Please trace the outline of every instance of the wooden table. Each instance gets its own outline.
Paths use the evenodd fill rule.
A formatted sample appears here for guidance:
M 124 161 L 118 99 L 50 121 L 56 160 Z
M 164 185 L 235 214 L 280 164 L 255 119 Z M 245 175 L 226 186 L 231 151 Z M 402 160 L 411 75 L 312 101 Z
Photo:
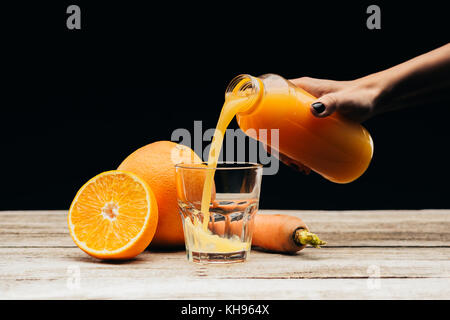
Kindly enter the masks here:
M 283 213 L 299 216 L 330 245 L 321 249 L 308 248 L 295 255 L 284 255 L 252 251 L 249 262 L 229 265 L 207 265 L 188 263 L 184 251 L 160 252 L 144 252 L 132 261 L 113 263 L 100 261 L 92 258 L 76 247 L 69 236 L 66 221 L 66 211 L 0 211 L 0 299 L 7 299 L 351 299 L 450 299 L 450 210 L 424 210 L 420 211 L 287 211 Z M 271 213 L 275 211 L 263 210 L 259 213 Z

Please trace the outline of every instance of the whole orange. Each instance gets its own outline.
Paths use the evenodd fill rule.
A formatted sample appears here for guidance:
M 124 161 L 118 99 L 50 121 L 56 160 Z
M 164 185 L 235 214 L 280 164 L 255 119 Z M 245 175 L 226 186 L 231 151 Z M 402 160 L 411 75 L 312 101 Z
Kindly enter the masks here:
M 156 233 L 151 243 L 151 247 L 156 246 L 178 246 L 184 244 L 184 234 L 180 215 L 178 209 L 175 170 L 175 164 L 180 163 L 200 163 L 201 159 L 197 156 L 193 150 L 185 146 L 169 141 L 159 141 L 147 145 L 137 150 L 127 157 L 117 169 L 131 172 L 135 174 L 145 181 L 151 188 L 157 200 L 159 217 Z

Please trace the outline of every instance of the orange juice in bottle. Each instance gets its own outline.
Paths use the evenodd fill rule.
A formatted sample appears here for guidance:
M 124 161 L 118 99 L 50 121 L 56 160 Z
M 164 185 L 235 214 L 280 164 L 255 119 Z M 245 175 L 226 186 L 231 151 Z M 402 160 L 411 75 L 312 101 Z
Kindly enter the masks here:
M 373 152 L 373 144 L 370 136 L 366 129 L 359 124 L 340 117 L 337 113 L 325 118 L 318 118 L 313 116 L 310 111 L 310 105 L 317 99 L 304 90 L 294 85 L 280 76 L 272 74 L 268 74 L 258 78 L 248 75 L 240 75 L 233 79 L 227 87 L 225 101 L 219 117 L 210 149 L 207 166 L 214 169 L 217 164 L 226 128 L 235 116 L 241 129 L 253 138 L 259 140 L 274 149 L 294 163 L 301 164 L 320 174 L 328 180 L 338 183 L 347 183 L 356 179 L 364 173 L 370 163 Z M 244 248 L 249 245 L 245 243 L 233 243 L 226 239 L 214 237 L 208 227 L 210 220 L 210 209 L 214 178 L 214 170 L 208 170 L 204 181 L 200 210 L 203 214 L 203 222 L 196 220 L 193 225 L 188 225 L 190 232 L 198 239 L 212 246 L 215 251 L 226 252 Z M 265 137 L 259 137 L 259 129 L 279 129 L 279 145 L 272 145 Z M 188 245 L 195 247 L 195 243 Z M 199 251 L 203 248 L 194 248 Z
M 249 96 L 245 108 L 241 107 L 236 116 L 240 128 L 254 139 L 259 139 L 259 129 L 279 129 L 279 146 L 269 146 L 295 163 L 300 163 L 333 182 L 340 183 L 347 183 L 353 181 L 362 175 L 369 165 L 373 154 L 373 143 L 370 135 L 366 129 L 358 123 L 351 121 L 340 116 L 336 113 L 324 118 L 316 118 L 310 111 L 310 105 L 317 99 L 304 90 L 294 85 L 280 76 L 273 74 L 268 74 L 257 78 L 249 75 L 241 75 L 232 80 L 227 89 L 226 96 Z

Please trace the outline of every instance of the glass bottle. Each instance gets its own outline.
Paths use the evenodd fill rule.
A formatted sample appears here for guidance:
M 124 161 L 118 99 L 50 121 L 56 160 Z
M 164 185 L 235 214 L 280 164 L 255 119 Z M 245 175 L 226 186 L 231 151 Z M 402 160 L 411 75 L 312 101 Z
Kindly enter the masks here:
M 330 181 L 337 183 L 347 183 L 353 181 L 362 175 L 369 165 L 373 154 L 373 144 L 371 136 L 363 126 L 343 117 L 336 113 L 324 118 L 314 117 L 310 111 L 310 106 L 317 98 L 282 77 L 274 74 L 267 74 L 259 77 L 254 77 L 250 75 L 240 75 L 233 79 L 227 87 L 226 94 L 244 95 L 248 97 L 249 104 L 235 116 L 241 129 L 251 137 L 265 143 L 270 149 L 278 151 L 283 160 L 299 166 L 303 165 L 318 173 Z M 260 137 L 260 129 L 278 129 L 279 136 L 278 145 L 272 144 L 266 135 Z

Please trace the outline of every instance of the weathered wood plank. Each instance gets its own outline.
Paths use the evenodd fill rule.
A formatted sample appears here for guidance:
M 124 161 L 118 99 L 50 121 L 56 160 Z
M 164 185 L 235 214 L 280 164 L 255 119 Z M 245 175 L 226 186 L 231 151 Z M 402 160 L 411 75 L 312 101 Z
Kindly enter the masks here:
M 330 247 L 337 246 L 450 246 L 450 210 L 431 210 L 409 211 L 402 210 L 400 211 L 283 211 L 283 213 L 299 216 L 309 225 L 310 229 L 317 233 L 328 242 Z M 0 247 L 15 247 L 36 246 L 49 247 L 74 246 L 67 229 L 66 217 L 67 211 L 2 211 L 0 215 Z M 261 210 L 259 214 L 281 212 L 280 210 Z
M 77 265 L 96 276 L 105 276 L 107 271 L 111 277 L 126 278 L 131 271 L 135 277 L 139 277 L 142 271 L 142 277 L 155 276 L 169 278 L 176 275 L 189 277 L 195 275 L 217 278 L 308 278 L 365 277 L 369 275 L 367 269 L 374 266 L 379 267 L 380 277 L 450 277 L 450 248 L 349 248 L 307 249 L 295 255 L 285 255 L 253 251 L 248 263 L 213 266 L 201 264 L 188 263 L 183 252 L 144 252 L 135 259 L 124 262 L 105 262 L 92 258 L 77 248 L 0 248 L 0 274 L 2 279 L 11 278 L 11 279 L 37 277 L 42 273 L 57 276 L 63 274 L 68 266 Z M 94 274 L 100 269 L 104 271 L 100 275 Z
M 90 257 L 74 246 L 67 231 L 66 220 L 66 211 L 0 212 L 0 299 L 71 298 L 196 299 L 318 299 L 450 299 L 450 229 L 450 210 L 425 210 L 421 211 L 296 211 L 282 212 L 302 217 L 313 230 L 329 241 L 330 247 L 318 250 L 308 248 L 296 255 L 271 254 L 253 251 L 250 260 L 243 264 L 212 266 L 188 263 L 183 251 L 169 252 L 145 252 L 132 261 L 117 263 L 102 262 Z M 73 280 L 79 270 L 79 288 Z M 264 210 L 261 214 L 281 211 Z
M 124 298 L 204 298 L 209 294 L 209 298 L 222 298 L 226 299 L 243 298 L 273 299 L 284 298 L 392 298 L 414 298 L 427 299 L 438 295 L 440 299 L 450 299 L 450 248 L 333 248 L 317 250 L 307 249 L 293 256 L 253 252 L 249 261 L 243 264 L 219 265 L 207 265 L 188 263 L 183 252 L 145 252 L 132 261 L 118 263 L 102 262 L 90 257 L 77 248 L 0 248 L 0 298 Z M 74 272 L 80 272 L 80 289 L 73 289 L 73 280 Z M 414 292 L 408 292 L 407 285 L 426 284 L 426 288 L 410 287 Z M 207 291 L 200 293 L 198 286 L 211 287 Z M 237 293 L 231 289 L 242 284 L 243 288 Z M 314 282 L 297 280 L 313 280 L 320 280 L 321 286 Z M 269 290 L 272 285 L 281 286 L 273 291 Z M 349 286 L 346 288 L 339 288 L 339 283 Z M 352 296 L 361 290 L 363 295 Z M 382 286 L 377 290 L 371 290 L 377 286 Z M 392 281 L 397 279 L 409 282 Z M 261 291 L 259 286 L 268 290 Z M 280 280 L 291 280 L 286 282 Z
M 229 279 L 185 279 L 175 278 L 168 280 L 155 278 L 138 279 L 130 278 L 127 283 L 119 282 L 115 279 L 101 280 L 94 280 L 88 283 L 84 283 L 78 287 L 67 287 L 65 280 L 52 281 L 48 280 L 34 281 L 26 284 L 20 281 L 7 284 L 5 292 L 3 288 L 0 294 L 2 299 L 193 299 L 197 300 L 212 299 L 240 300 L 247 299 L 269 300 L 286 299 L 298 300 L 317 299 L 339 300 L 352 299 L 358 300 L 365 299 L 408 299 L 433 300 L 450 298 L 450 287 L 448 282 L 444 282 L 440 279 L 380 279 L 377 283 L 370 279 L 274 279 L 269 281 L 261 279 L 243 279 L 238 281 Z
M 184 252 L 152 252 L 146 251 L 133 260 L 121 262 L 107 262 L 94 259 L 77 248 L 0 248 L 0 275 L 2 280 L 9 279 L 36 279 L 45 278 L 52 279 L 65 278 L 68 267 L 77 266 L 82 270 L 86 277 L 106 277 L 127 279 L 132 272 L 134 278 L 159 277 L 171 278 L 179 275 L 186 278 L 195 277 L 205 277 L 222 279 L 229 278 L 241 279 L 248 278 L 362 278 L 370 276 L 373 268 L 378 268 L 379 276 L 385 278 L 426 277 L 441 278 L 450 278 L 450 248 L 339 248 L 317 249 L 309 248 L 295 255 L 285 255 L 253 251 L 249 260 L 245 263 L 221 265 L 211 265 L 188 263 L 185 256 Z
M 329 246 L 450 246 L 450 210 L 392 210 L 370 211 L 300 211 L 284 210 L 283 213 L 299 216 L 306 222 L 310 229 L 317 233 L 324 239 L 329 241 Z M 275 213 L 279 210 L 263 210 L 262 213 Z
M 232 299 L 302 299 L 315 298 L 338 299 L 384 299 L 388 298 L 403 299 L 450 299 L 450 248 L 334 248 L 318 250 L 309 249 L 293 256 L 253 252 L 248 263 L 227 265 L 203 265 L 188 263 L 183 252 L 145 252 L 132 261 L 117 263 L 101 262 L 86 255 L 77 248 L 0 248 L 0 299 L 73 298 L 77 299 L 96 298 L 117 298 L 200 299 L 209 298 Z M 75 280 L 79 273 L 79 285 Z

